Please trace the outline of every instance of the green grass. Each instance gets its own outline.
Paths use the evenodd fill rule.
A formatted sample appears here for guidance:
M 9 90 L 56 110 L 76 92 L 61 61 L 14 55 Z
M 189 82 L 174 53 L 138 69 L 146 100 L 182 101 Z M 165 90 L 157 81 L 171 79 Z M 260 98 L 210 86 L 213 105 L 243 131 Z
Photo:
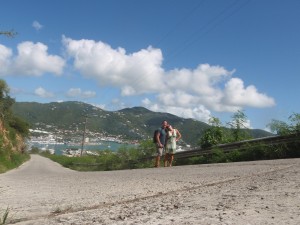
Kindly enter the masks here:
M 7 206 L 7 208 L 3 214 L 1 220 L 0 221 L 0 225 L 4 225 L 5 224 L 8 217 L 9 212 L 9 208 Z
M 51 159 L 52 160 L 58 163 L 67 168 L 68 168 L 79 171 L 87 171 L 94 170 L 93 167 L 94 166 L 85 166 L 88 165 L 95 165 L 98 163 L 99 163 L 96 157 L 92 156 L 73 157 L 69 157 L 62 155 L 53 155 L 49 154 L 41 153 L 41 155 Z
M 60 155 L 53 155 L 42 153 L 42 155 L 51 159 L 68 168 L 79 171 L 102 171 L 128 169 L 147 168 L 153 167 L 153 161 L 154 157 L 151 156 L 155 150 L 149 145 L 145 145 L 136 149 L 132 148 L 126 149 L 126 148 L 118 150 L 116 153 L 108 150 L 104 151 L 98 156 L 69 157 Z M 290 158 L 296 158 L 300 157 L 300 141 L 295 141 L 287 144 L 275 144 L 271 145 L 259 144 L 246 144 L 233 151 L 227 153 L 217 148 L 213 149 L 210 154 L 206 154 L 188 158 L 176 158 L 175 154 L 174 166 L 198 164 L 220 163 L 244 161 L 266 160 Z
M 25 162 L 30 159 L 30 155 L 26 153 L 15 152 L 0 148 L 0 173 L 3 173 L 7 171 L 18 167 Z

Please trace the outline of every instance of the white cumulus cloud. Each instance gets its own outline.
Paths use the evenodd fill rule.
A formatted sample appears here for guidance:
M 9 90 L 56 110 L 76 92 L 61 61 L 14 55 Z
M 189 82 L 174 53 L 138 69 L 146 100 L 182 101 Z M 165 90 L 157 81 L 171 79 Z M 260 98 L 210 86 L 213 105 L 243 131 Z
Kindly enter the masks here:
M 71 40 L 73 39 L 63 37 L 63 42 L 65 46 L 67 54 L 74 59 L 74 67 L 85 76 L 96 80 L 101 86 L 108 85 L 121 88 L 123 96 L 153 92 L 157 92 L 161 87 L 158 82 L 163 73 L 163 69 L 161 68 L 162 58 L 161 50 L 150 47 L 131 54 L 126 54 L 125 49 L 121 48 L 114 49 L 106 43 L 100 42 L 96 42 L 92 40 Z
M 38 21 L 34 21 L 32 24 L 32 25 L 34 28 L 35 29 L 38 31 L 39 30 L 43 28 L 43 24 L 42 26 Z
M 179 105 L 178 106 L 174 105 L 171 106 L 169 105 L 160 104 L 156 102 L 152 102 L 147 98 L 146 98 L 142 100 L 142 105 L 150 110 L 158 112 L 167 112 L 180 117 L 185 118 L 193 118 L 201 121 L 208 122 L 209 118 L 212 116 L 210 111 L 203 106 L 203 105 L 196 107 L 183 107 Z
M 12 71 L 16 74 L 25 75 L 40 76 L 46 73 L 52 73 L 58 75 L 62 73 L 65 63 L 64 59 L 59 56 L 49 55 L 47 51 L 49 47 L 39 42 L 35 44 L 31 42 L 24 42 L 18 45 L 18 54 L 13 63 L 13 68 L 15 69 Z
M 46 91 L 44 88 L 40 87 L 39 87 L 33 92 L 38 96 L 44 98 L 49 98 L 54 97 L 54 94 L 51 92 Z
M 82 91 L 81 88 L 71 88 L 71 90 L 70 88 L 66 94 L 68 97 L 75 98 L 82 98 L 86 99 L 87 98 L 91 98 L 96 96 L 96 92 L 90 91 Z
M 55 55 L 51 55 L 47 53 L 48 47 L 41 43 L 25 42 L 21 42 L 17 47 L 18 53 L 15 57 L 12 50 L 0 44 L 0 75 L 6 76 L 11 75 L 41 76 L 46 73 L 51 73 L 57 75 L 61 75 L 63 71 L 65 65 L 65 61 L 62 57 Z
M 45 74 L 62 75 L 65 65 L 69 62 L 75 71 L 86 78 L 96 82 L 99 86 L 117 89 L 121 95 L 116 98 L 131 96 L 145 96 L 141 104 L 154 111 L 164 111 L 187 118 L 189 117 L 199 119 L 203 121 L 208 121 L 212 111 L 223 112 L 235 112 L 247 107 L 260 108 L 271 107 L 276 104 L 274 99 L 266 94 L 261 92 L 252 84 L 246 85 L 242 79 L 234 76 L 236 71 L 227 69 L 218 65 L 200 64 L 194 68 L 176 68 L 166 71 L 163 67 L 163 55 L 160 49 L 149 46 L 136 52 L 128 53 L 121 47 L 114 48 L 104 42 L 85 39 L 75 40 L 62 36 L 62 43 L 65 50 L 64 55 L 69 58 L 67 62 L 62 56 L 48 54 L 48 46 L 40 42 L 34 43 L 29 41 L 20 43 L 17 47 L 17 54 L 14 55 L 12 49 L 0 44 L 0 76 L 14 75 L 39 77 Z M 66 93 L 66 97 L 84 99 L 96 97 L 96 91 L 84 91 L 79 88 L 71 88 Z M 35 89 L 35 94 L 44 97 L 51 97 L 55 95 L 41 88 Z M 37 29 L 44 27 L 36 21 L 32 25 Z M 118 106 L 127 105 L 119 101 Z M 151 97 L 151 102 L 147 96 Z
M 131 96 L 143 94 L 154 94 L 155 103 L 146 98 L 141 103 L 153 111 L 166 111 L 182 117 L 200 118 L 206 122 L 211 115 L 211 111 L 225 112 L 235 112 L 246 107 L 270 107 L 275 105 L 275 100 L 265 94 L 260 93 L 253 84 L 245 87 L 242 79 L 232 77 L 236 71 L 234 70 L 229 71 L 222 66 L 205 64 L 200 64 L 194 69 L 183 68 L 166 71 L 162 68 L 163 56 L 161 50 L 151 47 L 132 53 L 126 53 L 126 49 L 119 47 L 114 49 L 109 45 L 104 42 L 84 39 L 80 40 L 74 40 L 70 38 L 63 37 L 62 40 L 67 54 L 72 60 L 74 68 L 78 71 L 85 77 L 95 80 L 101 86 L 110 86 L 120 89 L 121 96 Z
M 11 49 L 10 49 L 5 46 L 0 44 L 0 72 L 0 76 L 3 75 L 7 75 L 8 72 L 10 67 L 11 62 L 11 58 L 13 54 Z
M 263 107 L 274 106 L 275 104 L 275 100 L 262 93 L 259 93 L 255 86 L 251 85 L 247 87 L 244 87 L 244 83 L 241 79 L 237 78 L 232 78 L 226 83 L 224 93 L 224 104 L 229 105 L 236 106 L 240 106 L 259 107 L 257 108 Z

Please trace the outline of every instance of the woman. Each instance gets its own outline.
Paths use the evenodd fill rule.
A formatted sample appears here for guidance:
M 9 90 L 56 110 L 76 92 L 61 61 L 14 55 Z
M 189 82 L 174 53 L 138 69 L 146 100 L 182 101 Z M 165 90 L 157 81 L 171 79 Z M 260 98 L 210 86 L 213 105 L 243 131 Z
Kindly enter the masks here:
M 172 163 L 174 159 L 174 155 L 176 151 L 176 143 L 181 137 L 181 136 L 180 132 L 176 129 L 175 129 L 174 129 L 171 125 L 167 126 L 167 141 L 164 160 L 164 166 L 167 167 L 169 162 L 169 166 L 172 166 Z

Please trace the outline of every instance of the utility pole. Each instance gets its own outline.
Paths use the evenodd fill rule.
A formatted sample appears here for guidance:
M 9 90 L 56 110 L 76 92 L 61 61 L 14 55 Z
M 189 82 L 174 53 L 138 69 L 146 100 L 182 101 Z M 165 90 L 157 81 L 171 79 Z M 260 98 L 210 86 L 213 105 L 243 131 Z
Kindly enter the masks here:
M 87 122 L 87 118 L 86 116 L 85 121 L 84 130 L 82 139 L 82 143 L 80 156 L 82 156 L 84 146 L 85 138 L 86 128 Z

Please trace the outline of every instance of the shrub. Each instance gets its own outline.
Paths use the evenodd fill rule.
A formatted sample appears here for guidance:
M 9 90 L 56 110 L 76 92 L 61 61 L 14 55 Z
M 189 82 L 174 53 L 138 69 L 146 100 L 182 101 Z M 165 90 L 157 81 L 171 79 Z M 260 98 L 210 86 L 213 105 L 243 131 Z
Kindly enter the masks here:
M 26 153 L 14 152 L 7 148 L 3 148 L 2 146 L 0 153 L 0 173 L 3 173 L 11 169 L 15 168 L 19 166 L 30 158 L 31 157 L 27 154 Z
M 33 146 L 29 152 L 31 154 L 39 154 L 40 153 L 40 149 L 37 147 Z
M 232 162 L 236 162 L 241 161 L 242 155 L 240 151 L 236 150 L 232 151 L 228 153 L 227 154 L 226 156 L 228 161 Z
M 268 159 L 273 159 L 286 158 L 286 153 L 288 148 L 287 147 L 285 144 L 278 144 L 274 145 L 266 146 L 265 151 L 265 153 Z
M 15 116 L 13 117 L 9 120 L 9 126 L 14 129 L 20 134 L 24 137 L 28 137 L 29 133 L 29 124 L 25 121 L 18 117 Z
M 225 162 L 227 161 L 226 154 L 220 149 L 216 148 L 212 150 L 212 154 L 210 162 L 213 163 L 220 163 Z

